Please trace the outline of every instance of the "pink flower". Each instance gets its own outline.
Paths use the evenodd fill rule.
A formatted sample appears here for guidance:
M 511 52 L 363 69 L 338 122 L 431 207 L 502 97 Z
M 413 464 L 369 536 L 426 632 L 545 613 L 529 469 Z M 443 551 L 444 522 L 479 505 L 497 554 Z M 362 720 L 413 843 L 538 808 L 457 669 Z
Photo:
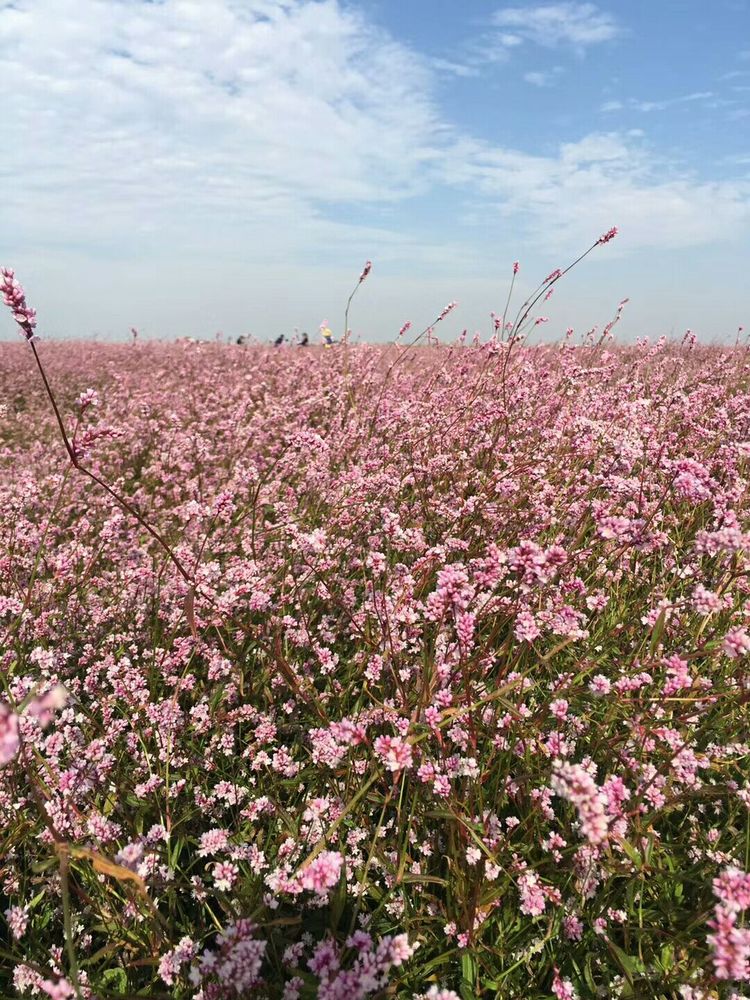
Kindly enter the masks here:
M 298 880 L 302 888 L 323 895 L 337 884 L 339 880 L 343 863 L 343 859 L 341 853 L 330 851 L 323 851 L 299 873 Z
M 560 721 L 564 721 L 567 717 L 568 713 L 569 704 L 566 699 L 555 699 L 550 705 L 550 711 L 553 716 Z
M 194 986 L 215 978 L 222 987 L 218 990 L 214 987 L 202 990 L 201 995 L 220 997 L 248 995 L 259 985 L 261 969 L 268 942 L 254 938 L 256 927 L 249 919 L 240 919 L 228 925 L 217 937 L 216 950 L 205 950 L 190 975 Z
M 199 857 L 204 857 L 210 854 L 215 854 L 227 849 L 229 842 L 227 831 L 220 829 L 212 829 L 201 835 L 199 849 L 198 853 Z
M 605 233 L 597 240 L 597 244 L 602 245 L 607 243 L 616 237 L 618 233 L 618 227 L 613 227 Z
M 470 650 L 474 645 L 475 615 L 470 612 L 459 612 L 456 617 L 456 631 L 462 647 L 466 651 Z
M 77 403 L 80 410 L 83 411 L 91 406 L 95 407 L 99 405 L 99 397 L 97 392 L 94 388 L 89 388 L 78 396 Z
M 716 896 L 726 908 L 734 912 L 750 908 L 750 873 L 746 873 L 734 866 L 729 866 L 723 870 L 713 882 L 713 889 Z
M 55 982 L 48 980 L 42 981 L 39 985 L 42 990 L 53 1000 L 65 1000 L 74 995 L 74 989 L 66 979 L 62 978 Z
M 239 873 L 238 866 L 230 862 L 218 862 L 214 864 L 212 871 L 215 885 L 221 891 L 229 891 L 237 880 Z
M 534 872 L 527 872 L 519 877 L 518 883 L 521 900 L 520 913 L 532 916 L 540 915 L 546 908 L 546 897 L 538 877 Z
M 437 775 L 433 782 L 433 790 L 436 795 L 442 798 L 449 798 L 451 791 L 450 779 L 445 775 Z
M 18 716 L 4 703 L 0 703 L 0 766 L 7 764 L 15 757 L 20 747 L 19 723 Z
M 745 629 L 740 628 L 736 628 L 729 631 L 724 638 L 722 645 L 724 653 L 730 658 L 735 659 L 745 655 L 750 651 L 750 636 Z
M 28 908 L 20 906 L 13 906 L 5 910 L 5 916 L 11 933 L 16 940 L 20 940 L 23 936 L 26 930 L 28 923 Z
M 36 323 L 36 311 L 27 305 L 24 289 L 17 280 L 13 270 L 9 268 L 0 268 L 0 294 L 2 294 L 4 303 L 12 310 L 13 317 L 20 327 L 26 340 L 33 340 Z
M 608 839 L 609 825 L 606 809 L 607 803 L 606 797 L 596 784 L 591 776 L 582 766 L 554 761 L 551 787 L 555 793 L 573 803 L 578 811 L 581 832 L 592 845 L 597 845 Z
M 531 612 L 523 611 L 517 615 L 514 631 L 514 635 L 517 640 L 521 642 L 531 642 L 541 636 L 541 630 L 537 624 L 534 616 Z
M 158 968 L 158 973 L 163 982 L 169 986 L 173 985 L 176 979 L 180 974 L 181 966 L 195 957 L 197 949 L 193 941 L 188 937 L 183 937 L 177 946 L 162 956 Z
M 139 866 L 143 860 L 144 854 L 144 845 L 136 840 L 127 844 L 119 851 L 115 854 L 115 861 L 119 864 L 133 871 L 137 871 Z
M 359 278 L 359 282 L 361 283 L 367 278 L 371 271 L 372 267 L 372 263 L 370 260 L 367 260 Z
M 554 972 L 554 977 L 552 987 L 552 991 L 558 1000 L 577 1000 L 578 995 L 575 990 L 570 980 L 562 980 L 559 973 L 559 969 L 555 965 Z
M 563 929 L 565 937 L 569 940 L 574 941 L 580 941 L 583 934 L 583 925 L 579 918 L 575 915 L 569 915 L 564 918 L 563 923 Z
M 737 926 L 737 912 L 720 905 L 715 908 L 714 919 L 708 923 L 713 932 L 707 939 L 713 951 L 713 961 L 716 978 L 723 981 L 732 980 L 741 982 L 750 979 L 750 928 Z
M 480 850 L 475 846 L 471 846 L 466 849 L 466 860 L 471 865 L 476 865 L 481 860 L 482 854 Z
M 410 945 L 407 934 L 399 934 L 390 939 L 388 946 L 388 959 L 391 965 L 397 967 L 401 965 L 411 957 L 416 950 L 417 945 Z
M 36 718 L 40 726 L 44 729 L 51 721 L 55 711 L 65 706 L 68 699 L 68 693 L 62 685 L 57 684 L 42 696 L 31 701 L 23 713 L 24 716 Z
M 374 742 L 374 751 L 387 770 L 397 772 L 411 766 L 413 762 L 413 754 L 411 746 L 400 737 L 379 736 Z
M 598 696 L 604 696 L 610 693 L 612 685 L 608 678 L 601 674 L 600 674 L 593 677 L 589 684 L 589 688 L 594 695 Z

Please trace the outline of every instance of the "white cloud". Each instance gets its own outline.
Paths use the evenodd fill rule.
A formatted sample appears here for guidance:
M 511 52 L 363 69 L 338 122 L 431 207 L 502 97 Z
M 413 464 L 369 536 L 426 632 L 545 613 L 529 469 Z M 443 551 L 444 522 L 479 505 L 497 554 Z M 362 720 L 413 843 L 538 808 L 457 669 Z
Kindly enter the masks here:
M 747 88 L 737 85 L 731 85 L 724 92 L 723 96 L 713 91 L 698 91 L 665 99 L 653 100 L 644 100 L 631 97 L 624 101 L 612 100 L 604 102 L 598 110 L 602 113 L 610 113 L 623 110 L 639 113 L 647 114 L 697 106 L 702 110 L 711 112 L 714 118 L 716 112 L 724 112 L 726 118 L 732 120 L 743 116 L 748 112 L 739 105 L 741 98 L 737 96 L 743 94 Z M 733 79 L 733 74 L 725 74 L 720 80 Z
M 462 62 L 437 63 L 374 27 L 361 12 L 332 0 L 170 0 L 160 3 L 120 0 L 0 0 L 0 74 L 4 82 L 0 217 L 8 264 L 28 263 L 61 298 L 70 290 L 70 322 L 90 327 L 105 308 L 125 325 L 174 321 L 182 331 L 226 308 L 240 316 L 249 298 L 271 325 L 292 287 L 312 313 L 328 309 L 319 286 L 333 289 L 334 302 L 348 294 L 348 270 L 340 290 L 332 277 L 351 261 L 355 276 L 364 260 L 438 284 L 440 274 L 470 273 L 497 244 L 497 233 L 553 251 L 575 249 L 616 223 L 628 248 L 711 244 L 730 237 L 750 220 L 750 192 L 747 181 L 704 182 L 655 157 L 636 133 L 595 132 L 537 155 L 480 140 L 445 119 L 436 101 L 440 73 L 461 73 Z M 530 9 L 547 11 L 546 30 L 515 19 L 497 49 L 504 52 L 532 36 L 543 44 L 589 45 L 618 33 L 617 24 L 591 4 L 555 4 Z M 413 196 L 433 196 L 436 218 L 431 229 L 410 228 L 401 215 Z M 462 200 L 466 230 L 441 207 L 443 195 Z M 540 85 L 554 69 L 540 71 L 530 84 Z
M 434 58 L 430 61 L 431 67 L 440 73 L 446 73 L 460 77 L 468 78 L 480 76 L 480 72 L 476 65 L 464 62 L 459 62 L 443 58 Z
M 553 86 L 555 82 L 564 71 L 559 65 L 546 70 L 531 71 L 524 73 L 523 79 L 528 83 L 541 88 Z
M 119 0 L 16 0 L 0 17 L 0 71 L 5 82 L 2 228 L 22 235 L 26 244 L 100 246 L 114 255 L 176 239 L 181 253 L 228 252 L 290 262 L 310 256 L 330 261 L 341 244 L 361 246 L 366 257 L 372 245 L 385 257 L 437 252 L 387 221 L 391 207 L 443 185 L 484 192 L 503 213 L 525 214 L 534 227 L 549 216 L 577 232 L 580 217 L 610 225 L 610 205 L 637 216 L 640 202 L 648 206 L 645 231 L 633 225 L 634 242 L 678 238 L 713 238 L 717 219 L 740 211 L 741 197 L 717 186 L 718 211 L 700 201 L 709 188 L 685 177 L 671 181 L 668 163 L 647 173 L 649 155 L 630 137 L 607 133 L 588 136 L 542 158 L 482 143 L 447 123 L 439 112 L 434 93 L 437 76 L 434 63 L 371 25 L 361 13 L 330 0 L 163 0 L 160 4 Z M 581 44 L 613 36 L 617 26 L 591 4 L 563 3 L 528 9 L 511 8 L 497 15 L 521 32 L 539 21 L 558 38 Z M 561 67 L 526 74 L 531 84 L 546 85 Z M 378 221 L 357 219 L 363 205 L 380 206 Z M 696 191 L 693 212 L 681 209 Z M 709 95 L 696 93 L 677 100 L 690 102 Z M 443 256 L 449 260 L 455 248 L 444 245 Z
M 662 111 L 681 104 L 691 104 L 697 102 L 703 102 L 714 97 L 713 92 L 707 91 L 695 92 L 674 98 L 657 101 L 646 101 L 632 100 L 629 105 L 638 111 L 645 112 Z
M 444 132 L 431 99 L 433 76 L 426 61 L 335 2 L 312 3 L 301 0 L 167 0 L 160 4 L 135 3 L 130 0 L 20 0 L 0 18 L 0 70 L 5 86 L 3 175 L 18 180 L 4 195 L 2 210 L 10 222 L 65 233 L 70 240 L 106 230 L 157 231 L 165 224 L 224 218 L 230 225 L 280 219 L 314 222 L 321 203 L 389 202 L 424 189 Z
M 625 102 L 618 100 L 605 101 L 600 107 L 600 112 L 608 113 L 625 109 L 645 113 L 657 111 L 663 111 L 683 104 L 704 103 L 714 101 L 716 97 L 713 91 L 701 91 L 662 100 L 642 100 L 634 98 L 630 98 Z
M 750 221 L 750 180 L 722 181 L 702 181 L 683 173 L 645 148 L 640 135 L 631 133 L 593 133 L 576 142 L 562 144 L 555 152 L 543 157 L 466 142 L 459 156 L 450 161 L 453 182 L 471 186 L 495 206 L 499 214 L 524 228 L 527 239 L 568 252 L 615 224 L 621 228 L 624 243 L 630 248 L 679 248 L 709 244 L 739 237 Z
M 562 45 L 570 45 L 582 52 L 586 47 L 609 41 L 622 34 L 623 30 L 613 15 L 600 10 L 594 3 L 561 2 L 532 6 L 502 8 L 494 13 L 492 20 L 494 25 L 502 29 L 508 29 L 515 35 L 540 46 L 552 48 Z

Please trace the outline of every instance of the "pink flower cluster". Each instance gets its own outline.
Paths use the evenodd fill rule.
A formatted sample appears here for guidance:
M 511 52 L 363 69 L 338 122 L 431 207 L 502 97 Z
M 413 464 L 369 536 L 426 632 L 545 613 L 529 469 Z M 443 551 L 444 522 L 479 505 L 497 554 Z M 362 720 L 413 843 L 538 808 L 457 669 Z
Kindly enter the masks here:
M 4 304 L 10 308 L 15 319 L 27 340 L 32 340 L 36 326 L 36 311 L 27 305 L 24 289 L 15 277 L 15 273 L 11 268 L 3 267 L 0 271 L 0 294 L 2 294 Z
M 361 283 L 368 277 L 371 272 L 372 267 L 372 263 L 369 259 L 365 264 L 359 278 L 359 283 Z
M 716 979 L 750 983 L 750 929 L 741 918 L 742 912 L 750 908 L 750 874 L 730 865 L 713 882 L 714 892 L 719 901 L 714 910 L 714 916 L 709 925 L 713 932 L 707 936 L 712 950 Z
M 581 833 L 593 846 L 605 843 L 609 834 L 609 821 L 607 815 L 607 797 L 596 784 L 590 773 L 581 765 L 555 761 L 550 786 L 555 793 L 573 804 L 577 808 Z
M 68 696 L 64 686 L 57 684 L 40 697 L 32 699 L 19 715 L 4 703 L 0 702 L 0 767 L 11 762 L 18 753 L 21 743 L 20 726 L 22 718 L 35 720 L 42 729 L 48 726 L 54 716 L 54 712 L 66 704 Z
M 597 332 L 535 348 L 508 342 L 500 313 L 488 333 L 422 348 L 401 345 L 285 352 L 215 343 L 44 344 L 41 353 L 65 419 L 99 481 L 114 485 L 172 548 L 185 576 L 139 519 L 69 465 L 43 388 L 29 376 L 26 344 L 0 345 L 0 853 L 6 962 L 0 963 L 0 994 L 22 995 L 76 980 L 62 934 L 61 845 L 69 845 L 68 900 L 82 996 L 165 991 L 206 1000 L 263 992 L 274 997 L 403 995 L 445 1000 L 500 982 L 510 995 L 579 996 L 618 996 L 624 953 L 639 977 L 674 962 L 665 990 L 717 991 L 747 973 L 747 877 L 740 869 L 748 803 L 747 668 L 749 623 L 750 389 L 745 351 L 657 341 L 614 347 Z M 715 877 L 716 911 L 705 936 L 695 934 Z M 127 960 L 112 971 L 112 944 L 127 941 Z
M 330 939 L 322 941 L 316 948 L 307 964 L 308 968 L 318 979 L 317 996 L 323 1000 L 364 1000 L 383 990 L 388 984 L 388 974 L 394 968 L 398 968 L 411 958 L 418 946 L 410 944 L 406 934 L 384 936 L 376 944 L 368 933 L 358 929 L 346 941 L 346 947 L 354 952 L 355 957 L 349 968 L 343 967 L 341 949 Z

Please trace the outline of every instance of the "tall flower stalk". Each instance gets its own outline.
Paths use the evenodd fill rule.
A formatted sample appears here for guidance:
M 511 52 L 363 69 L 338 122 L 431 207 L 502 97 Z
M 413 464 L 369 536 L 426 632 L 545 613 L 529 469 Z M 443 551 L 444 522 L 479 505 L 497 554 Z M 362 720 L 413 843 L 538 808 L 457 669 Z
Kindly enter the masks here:
M 359 277 L 357 282 L 348 299 L 345 310 L 345 316 L 343 342 L 347 344 L 349 335 L 349 312 L 353 299 L 361 285 L 366 280 L 370 273 L 372 268 L 372 262 L 367 260 Z
M 124 496 L 115 490 L 92 471 L 82 464 L 78 452 L 69 437 L 57 402 L 48 379 L 36 346 L 36 311 L 28 306 L 24 290 L 18 281 L 13 270 L 9 268 L 1 268 L 0 273 L 0 292 L 3 296 L 4 303 L 10 308 L 22 334 L 30 346 L 48 398 L 52 407 L 64 446 L 71 464 L 76 470 L 94 482 L 141 525 L 163 550 L 184 580 L 192 587 L 193 578 L 171 547 L 163 537 Z

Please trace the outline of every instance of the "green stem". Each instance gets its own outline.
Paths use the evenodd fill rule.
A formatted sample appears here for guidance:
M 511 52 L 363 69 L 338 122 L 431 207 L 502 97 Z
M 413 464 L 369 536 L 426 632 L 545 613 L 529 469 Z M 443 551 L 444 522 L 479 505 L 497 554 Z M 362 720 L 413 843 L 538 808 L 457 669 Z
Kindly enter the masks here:
M 68 874 L 69 870 L 68 856 L 64 847 L 57 845 L 57 849 L 60 869 L 61 887 L 63 907 L 63 917 L 66 949 L 68 957 L 69 973 L 77 998 L 81 1000 L 81 996 L 78 967 L 73 939 L 70 899 L 70 891 Z

